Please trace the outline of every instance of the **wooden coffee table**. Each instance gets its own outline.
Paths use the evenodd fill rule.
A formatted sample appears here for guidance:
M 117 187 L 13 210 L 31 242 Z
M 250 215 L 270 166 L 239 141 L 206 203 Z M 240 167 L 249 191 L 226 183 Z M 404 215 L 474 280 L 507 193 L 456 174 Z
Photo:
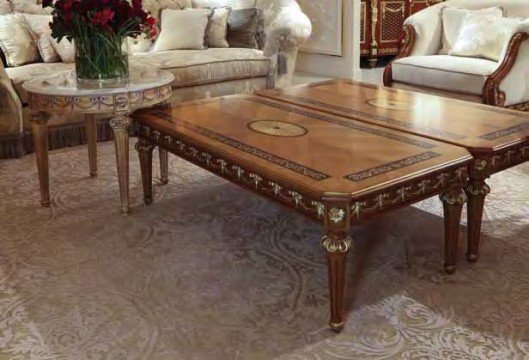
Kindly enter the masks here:
M 441 195 L 445 213 L 445 269 L 450 272 L 454 269 L 461 213 L 466 197 L 463 188 L 466 184 L 468 165 L 473 159 L 466 149 L 424 138 L 256 96 L 233 96 L 183 104 L 170 110 L 142 110 L 135 114 L 135 130 L 139 137 L 137 148 L 140 156 L 145 202 L 152 203 L 152 151 L 155 146 L 159 146 L 227 180 L 307 215 L 324 225 L 326 233 L 322 240 L 322 244 L 328 255 L 331 314 L 330 327 L 338 332 L 343 326 L 343 302 L 346 256 L 352 245 L 352 241 L 348 234 L 350 225 L 375 215 L 417 202 L 435 195 Z
M 520 112 L 420 93 L 405 91 L 339 79 L 290 88 L 283 91 L 269 91 L 259 92 L 262 96 L 302 106 L 409 133 L 464 147 L 473 155 L 474 160 L 469 169 L 470 182 L 466 190 L 468 197 L 468 236 L 467 257 L 469 261 L 476 261 L 479 254 L 480 234 L 485 197 L 491 191 L 485 180 L 493 174 L 529 160 L 529 114 Z

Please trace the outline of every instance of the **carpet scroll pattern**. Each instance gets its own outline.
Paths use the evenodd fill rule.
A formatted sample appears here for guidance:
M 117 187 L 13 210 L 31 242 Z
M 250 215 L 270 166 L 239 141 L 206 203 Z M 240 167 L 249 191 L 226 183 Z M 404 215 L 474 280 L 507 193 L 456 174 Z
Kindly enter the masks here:
M 341 335 L 328 331 L 328 301 L 325 253 L 318 242 L 323 230 L 310 220 L 241 189 L 172 155 L 170 183 L 163 187 L 155 180 L 155 200 L 151 206 L 143 205 L 137 156 L 131 145 L 131 215 L 119 215 L 113 143 L 99 143 L 99 178 L 88 178 L 86 149 L 82 146 L 50 152 L 52 205 L 48 210 L 39 206 L 36 170 L 33 156 L 0 162 L 0 360 L 185 359 L 205 360 L 242 359 L 318 360 L 333 359 L 529 359 L 529 163 L 493 177 L 485 214 L 482 256 L 477 264 L 469 264 L 463 258 L 466 221 L 461 226 L 461 259 L 457 273 L 450 277 L 442 273 L 442 210 L 438 199 L 434 198 L 354 227 L 355 248 L 348 260 L 347 323 Z

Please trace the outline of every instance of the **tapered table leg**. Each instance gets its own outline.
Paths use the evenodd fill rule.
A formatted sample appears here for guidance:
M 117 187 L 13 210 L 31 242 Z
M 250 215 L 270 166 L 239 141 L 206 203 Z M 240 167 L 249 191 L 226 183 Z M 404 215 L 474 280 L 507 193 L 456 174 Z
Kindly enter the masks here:
M 96 121 L 94 115 L 85 115 L 85 127 L 87 138 L 87 143 L 89 163 L 89 173 L 91 177 L 96 177 L 98 172 L 97 165 L 97 134 Z
M 482 222 L 485 199 L 490 192 L 490 187 L 481 179 L 472 179 L 466 190 L 468 198 L 467 211 L 468 209 L 468 232 L 467 259 L 471 262 L 477 261 L 479 254 L 481 231 L 481 226 Z
M 346 284 L 346 265 L 347 255 L 352 246 L 352 240 L 348 235 L 350 216 L 350 209 L 348 196 L 338 196 L 340 195 L 329 198 L 325 205 L 325 222 L 326 234 L 322 239 L 322 246 L 327 251 L 328 267 L 328 275 L 330 302 L 330 318 L 329 325 L 331 329 L 336 332 L 340 332 L 344 326 L 344 296 Z
M 120 116 L 115 116 L 110 122 L 113 131 L 116 155 L 117 168 L 121 209 L 122 213 L 128 214 L 130 210 L 129 205 L 129 141 L 131 120 L 128 115 L 124 115 Z
M 322 245 L 327 252 L 328 266 L 328 275 L 330 302 L 330 318 L 329 325 L 331 329 L 336 332 L 340 332 L 344 326 L 344 318 L 343 314 L 345 285 L 347 254 L 352 245 L 352 241 L 349 237 L 345 236 L 336 237 L 336 235 L 332 234 L 323 237 L 322 241 Z
M 31 115 L 31 120 L 33 136 L 33 141 L 35 150 L 37 166 L 42 207 L 50 207 L 49 180 L 48 149 L 48 123 L 49 115 L 43 112 L 36 112 Z
M 444 213 L 445 243 L 445 257 L 444 268 L 447 273 L 451 274 L 455 272 L 457 264 L 459 238 L 459 234 L 462 208 L 466 200 L 466 193 L 461 189 L 454 189 L 441 195 L 440 197 L 443 203 Z
M 138 153 L 139 157 L 142 178 L 142 182 L 144 195 L 144 200 L 145 204 L 151 204 L 153 200 L 152 191 L 152 164 L 153 152 L 154 146 L 146 140 L 140 137 L 135 147 Z
M 160 147 L 158 147 L 159 154 L 160 168 L 160 181 L 163 185 L 168 184 L 169 179 L 168 178 L 168 151 Z

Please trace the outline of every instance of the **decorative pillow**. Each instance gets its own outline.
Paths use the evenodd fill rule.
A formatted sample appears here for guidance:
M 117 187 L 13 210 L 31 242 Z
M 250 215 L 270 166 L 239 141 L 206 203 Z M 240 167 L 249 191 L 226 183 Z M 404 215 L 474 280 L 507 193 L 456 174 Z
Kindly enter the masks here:
M 59 56 L 52 45 L 49 37 L 43 35 L 51 34 L 51 30 L 49 24 L 52 20 L 52 15 L 19 14 L 23 16 L 31 31 L 33 39 L 37 45 L 38 50 L 43 61 L 46 63 L 58 62 L 60 60 Z
M 245 9 L 233 10 L 230 15 L 228 21 L 228 32 L 227 39 L 230 47 L 245 48 L 258 48 L 257 36 L 257 32 L 260 16 L 260 11 L 256 8 L 252 8 L 250 9 Z
M 213 12 L 206 34 L 207 43 L 209 47 L 218 48 L 227 48 L 230 46 L 226 38 L 228 29 L 228 21 L 231 11 L 231 7 L 213 8 Z
M 492 15 L 478 15 L 469 13 L 465 15 L 459 36 L 453 47 L 449 54 L 455 56 L 477 57 L 495 61 L 499 61 L 505 40 L 504 33 L 501 24 L 503 19 Z
M 29 28 L 25 22 L 23 17 L 17 14 L 0 15 L 0 48 L 4 54 L 8 66 L 14 67 L 37 61 L 38 59 L 38 50 L 36 44 L 33 39 Z
M 7 0 L 0 0 L 0 15 L 3 15 L 8 14 L 12 12 L 11 6 L 11 2 Z
M 166 9 L 162 11 L 161 22 L 161 31 L 156 41 L 152 50 L 157 51 L 181 49 L 206 49 L 205 36 L 209 20 L 212 14 L 212 9 L 194 9 L 176 10 Z
M 439 53 L 447 56 L 458 39 L 465 15 L 470 13 L 480 15 L 491 15 L 499 18 L 503 17 L 503 9 L 499 7 L 495 7 L 478 10 L 471 10 L 448 7 L 444 7 L 442 11 L 443 37 L 442 42 L 442 48 Z
M 518 19 L 501 18 L 491 15 L 478 15 L 469 13 L 465 15 L 460 34 L 449 55 L 457 56 L 486 58 L 498 62 L 502 55 L 505 44 L 509 41 L 510 29 L 522 23 Z
M 75 48 L 74 44 L 69 41 L 65 38 L 62 39 L 61 42 L 58 42 L 57 39 L 51 37 L 51 35 L 43 35 L 47 37 L 53 47 L 61 59 L 65 63 L 75 63 Z

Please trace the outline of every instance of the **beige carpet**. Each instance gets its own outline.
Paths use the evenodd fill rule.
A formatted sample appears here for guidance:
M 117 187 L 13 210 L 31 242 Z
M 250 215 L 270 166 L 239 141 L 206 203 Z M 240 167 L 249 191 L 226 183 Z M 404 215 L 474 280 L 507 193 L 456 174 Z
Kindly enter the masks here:
M 100 144 L 100 177 L 94 180 L 87 177 L 86 149 L 79 147 L 51 152 L 52 208 L 39 207 L 34 156 L 0 162 L 0 359 L 316 359 L 521 359 L 529 357 L 529 165 L 520 166 L 491 179 L 492 193 L 487 204 L 482 259 L 473 266 L 462 260 L 455 276 L 441 274 L 442 222 L 437 198 L 396 212 L 355 228 L 356 250 L 349 260 L 348 320 L 345 331 L 338 336 L 327 330 L 328 306 L 325 255 L 319 244 L 321 228 L 307 219 L 238 188 L 179 159 L 171 157 L 171 183 L 165 187 L 155 186 L 155 203 L 147 208 L 142 204 L 137 156 L 132 152 L 131 176 L 132 215 L 126 217 L 118 213 L 113 143 Z

